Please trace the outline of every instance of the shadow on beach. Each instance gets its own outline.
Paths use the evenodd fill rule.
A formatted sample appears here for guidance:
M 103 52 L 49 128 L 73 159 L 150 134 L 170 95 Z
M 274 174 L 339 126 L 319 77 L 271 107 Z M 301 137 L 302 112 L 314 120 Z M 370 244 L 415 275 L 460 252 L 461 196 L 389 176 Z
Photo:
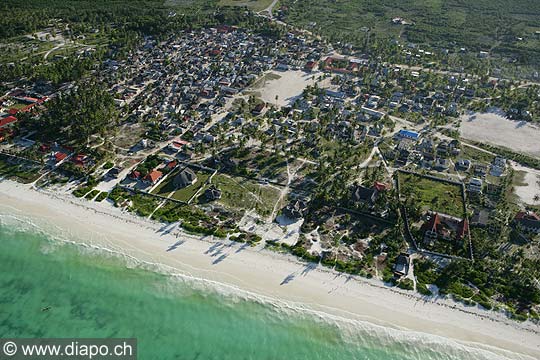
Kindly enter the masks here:
M 185 243 L 185 240 L 181 240 L 175 243 L 170 246 L 169 247 L 166 251 L 169 252 L 175 250 L 180 246 Z
M 218 264 L 224 260 L 229 256 L 225 254 L 222 254 L 222 255 L 213 261 L 212 264 L 214 265 Z

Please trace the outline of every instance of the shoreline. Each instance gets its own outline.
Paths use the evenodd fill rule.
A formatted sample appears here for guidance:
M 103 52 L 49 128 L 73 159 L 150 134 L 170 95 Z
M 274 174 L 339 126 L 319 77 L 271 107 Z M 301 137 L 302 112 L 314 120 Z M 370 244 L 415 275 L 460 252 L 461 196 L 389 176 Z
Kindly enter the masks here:
M 388 288 L 381 281 L 348 276 L 320 266 L 303 263 L 290 255 L 277 254 L 268 250 L 255 249 L 225 240 L 184 234 L 175 236 L 176 231 L 173 226 L 158 223 L 121 211 L 108 203 L 96 203 L 42 190 L 33 190 L 29 186 L 6 180 L 0 180 L 0 213 L 35 221 L 37 226 L 47 233 L 58 234 L 67 241 L 101 249 L 129 257 L 141 263 L 169 268 L 171 275 L 205 281 L 216 286 L 223 285 L 233 292 L 237 289 L 247 294 L 275 300 L 313 313 L 327 314 L 348 320 L 357 320 L 402 331 L 411 330 L 410 336 L 415 338 L 416 332 L 443 337 L 474 348 L 488 350 L 500 355 L 508 356 L 507 351 L 540 359 L 540 327 L 530 322 L 520 323 L 506 318 L 503 314 L 465 306 L 447 299 L 425 299 L 418 295 L 404 291 Z

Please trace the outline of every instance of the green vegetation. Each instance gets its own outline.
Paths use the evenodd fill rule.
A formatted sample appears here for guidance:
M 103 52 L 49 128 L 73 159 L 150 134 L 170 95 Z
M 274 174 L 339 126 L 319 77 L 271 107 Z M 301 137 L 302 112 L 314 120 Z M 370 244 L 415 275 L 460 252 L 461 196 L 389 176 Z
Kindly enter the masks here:
M 171 192 L 174 192 L 171 197 L 176 200 L 182 201 L 187 203 L 207 181 L 210 176 L 209 172 L 201 171 L 194 171 L 197 177 L 197 181 L 193 184 L 183 188 L 177 189 L 174 185 L 174 180 L 179 171 L 175 171 L 169 175 L 167 179 L 160 184 L 157 188 L 152 191 L 153 194 L 165 197 L 169 196 Z
M 82 186 L 80 187 L 79 187 L 73 191 L 73 195 L 80 198 L 85 196 L 92 191 L 93 187 L 94 186 Z
M 118 112 L 114 104 L 112 96 L 99 85 L 92 83 L 80 84 L 78 88 L 67 93 L 62 94 L 48 102 L 47 107 L 47 112 L 32 124 L 45 142 L 59 139 L 63 142 L 68 141 L 75 143 L 79 146 L 87 143 L 90 136 L 96 134 L 105 134 L 116 122 L 118 118 Z
M 495 157 L 495 156 L 489 153 L 469 146 L 465 145 L 462 146 L 462 151 L 459 157 L 465 159 L 487 163 L 491 163 Z
M 504 147 L 496 146 L 485 144 L 479 142 L 475 142 L 476 146 L 480 147 L 509 159 L 513 160 L 525 166 L 540 170 L 540 159 L 527 155 L 516 152 Z
M 96 202 L 101 202 L 107 198 L 108 197 L 108 193 L 106 192 L 101 192 L 95 199 Z
M 30 183 L 36 180 L 39 176 L 39 171 L 40 167 L 34 164 L 29 163 L 22 161 L 17 160 L 17 162 L 15 162 L 8 156 L 1 154 L 0 157 L 0 177 L 12 178 L 20 181 L 24 183 Z
M 416 213 L 429 209 L 429 210 L 446 214 L 457 217 L 463 217 L 464 213 L 464 206 L 460 186 L 442 181 L 437 181 L 433 180 L 413 174 L 403 173 L 399 173 L 400 191 L 401 197 L 405 199 L 406 203 L 417 210 Z
M 152 218 L 159 221 L 172 223 L 177 221 L 181 222 L 180 226 L 186 231 L 190 233 L 204 235 L 213 235 L 218 237 L 225 238 L 229 232 L 234 231 L 233 229 L 225 228 L 219 224 L 217 220 L 208 216 L 205 212 L 194 206 L 179 204 L 168 201 L 160 208 L 155 211 Z
M 95 189 L 91 191 L 84 197 L 89 200 L 90 200 L 97 196 L 100 192 L 99 190 Z
M 242 233 L 238 236 L 234 235 L 229 238 L 232 241 L 249 244 L 252 246 L 254 246 L 259 243 L 262 239 L 260 236 L 255 234 Z
M 219 201 L 225 205 L 234 209 L 255 209 L 261 215 L 269 215 L 272 211 L 276 202 L 279 197 L 279 191 L 275 188 L 258 184 L 254 181 L 236 177 L 234 178 L 224 174 L 217 174 L 212 178 L 212 183 L 222 191 L 222 197 Z
M 137 166 L 136 171 L 140 172 L 141 176 L 142 177 L 146 176 L 149 173 L 155 169 L 161 162 L 159 156 L 155 155 L 151 155 L 147 157 L 143 163 Z
M 156 209 L 159 204 L 159 200 L 153 197 L 145 195 L 140 193 L 137 193 L 129 197 L 129 200 L 131 200 L 132 204 L 129 209 L 134 212 L 138 215 L 143 217 L 147 217 L 151 215 L 154 210 Z
M 414 288 L 414 284 L 413 280 L 409 279 L 410 278 L 406 278 L 401 280 L 400 280 L 397 285 L 399 288 L 407 290 L 413 290 Z
M 316 0 L 308 2 L 289 0 L 282 0 L 281 4 L 287 8 L 285 12 L 285 21 L 297 25 L 309 28 L 328 37 L 332 40 L 351 43 L 363 47 L 375 48 L 387 55 L 391 55 L 389 42 L 380 41 L 399 37 L 409 42 L 442 48 L 457 49 L 464 47 L 474 52 L 464 65 L 478 66 L 479 61 L 475 58 L 479 50 L 490 50 L 500 57 L 516 58 L 523 64 L 538 64 L 540 60 L 540 38 L 535 35 L 540 19 L 540 4 L 532 0 L 519 0 L 510 2 L 502 0 L 481 0 L 473 2 L 465 2 L 457 0 L 438 1 L 428 0 L 382 0 L 374 2 L 367 0 L 345 1 Z M 409 25 L 393 25 L 390 20 L 395 17 L 402 17 Z
M 197 181 L 193 184 L 181 189 L 176 191 L 172 196 L 172 198 L 180 201 L 187 202 L 194 196 L 197 192 L 207 181 L 210 176 L 210 174 L 203 172 L 196 172 L 197 177 Z
M 222 6 L 235 6 L 246 7 L 256 12 L 261 11 L 267 8 L 272 2 L 272 0 L 219 0 L 219 5 Z

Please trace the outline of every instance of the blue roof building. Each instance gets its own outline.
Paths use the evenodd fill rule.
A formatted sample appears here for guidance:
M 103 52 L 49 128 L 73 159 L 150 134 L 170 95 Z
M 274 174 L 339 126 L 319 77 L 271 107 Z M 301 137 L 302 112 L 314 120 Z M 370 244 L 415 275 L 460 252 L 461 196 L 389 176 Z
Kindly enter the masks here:
M 414 140 L 418 140 L 420 136 L 421 135 L 417 132 L 409 130 L 405 130 L 403 129 L 398 132 L 397 136 L 401 138 L 406 138 Z

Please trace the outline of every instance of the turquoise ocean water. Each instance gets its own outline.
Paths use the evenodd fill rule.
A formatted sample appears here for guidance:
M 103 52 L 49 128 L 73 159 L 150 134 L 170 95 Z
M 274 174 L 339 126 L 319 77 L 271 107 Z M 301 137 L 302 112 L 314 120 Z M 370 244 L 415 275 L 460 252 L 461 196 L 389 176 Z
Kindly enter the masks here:
M 363 323 L 352 323 L 283 308 L 260 301 L 249 300 L 241 296 L 226 295 L 192 281 L 145 269 L 129 261 L 77 245 L 61 243 L 40 232 L 0 224 L 0 337 L 97 337 L 138 338 L 139 359 L 235 359 L 358 359 L 383 360 L 434 359 L 499 359 L 498 355 L 456 344 L 440 338 L 388 329 Z M 44 313 L 41 309 L 49 306 L 50 310 Z

